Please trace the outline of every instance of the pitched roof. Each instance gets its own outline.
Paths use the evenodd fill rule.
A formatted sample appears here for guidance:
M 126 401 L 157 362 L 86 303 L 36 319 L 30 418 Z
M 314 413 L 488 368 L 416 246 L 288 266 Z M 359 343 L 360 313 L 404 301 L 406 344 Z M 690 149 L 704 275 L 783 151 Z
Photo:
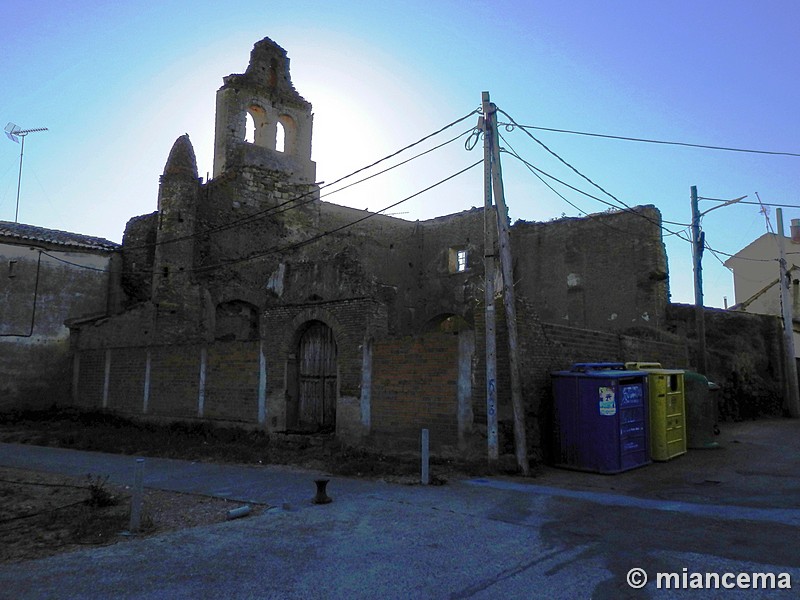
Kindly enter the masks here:
M 25 242 L 43 242 L 65 246 L 106 251 L 117 249 L 119 245 L 103 238 L 62 231 L 43 228 L 25 224 L 0 221 L 0 238 L 13 238 Z

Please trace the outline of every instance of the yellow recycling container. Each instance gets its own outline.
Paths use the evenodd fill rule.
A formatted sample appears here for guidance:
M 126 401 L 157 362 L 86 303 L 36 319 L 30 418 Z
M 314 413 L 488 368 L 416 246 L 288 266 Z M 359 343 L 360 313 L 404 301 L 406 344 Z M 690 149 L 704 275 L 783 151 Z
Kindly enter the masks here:
M 650 432 L 650 442 L 651 460 L 666 461 L 685 453 L 687 449 L 686 410 L 684 380 L 684 370 L 664 369 L 660 363 L 631 362 L 625 364 L 625 369 L 646 371 L 648 375 Z

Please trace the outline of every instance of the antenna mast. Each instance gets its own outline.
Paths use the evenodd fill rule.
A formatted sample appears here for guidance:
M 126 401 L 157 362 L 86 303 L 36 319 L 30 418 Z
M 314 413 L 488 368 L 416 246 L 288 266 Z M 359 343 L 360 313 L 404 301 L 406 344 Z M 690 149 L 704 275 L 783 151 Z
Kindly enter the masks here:
M 5 133 L 8 138 L 15 143 L 20 143 L 18 138 L 22 138 L 20 157 L 17 194 L 16 200 L 15 217 L 14 223 L 18 223 L 19 202 L 20 194 L 23 159 L 25 138 L 29 133 L 47 131 L 47 128 L 40 128 L 22 129 L 13 123 L 9 122 L 5 128 Z

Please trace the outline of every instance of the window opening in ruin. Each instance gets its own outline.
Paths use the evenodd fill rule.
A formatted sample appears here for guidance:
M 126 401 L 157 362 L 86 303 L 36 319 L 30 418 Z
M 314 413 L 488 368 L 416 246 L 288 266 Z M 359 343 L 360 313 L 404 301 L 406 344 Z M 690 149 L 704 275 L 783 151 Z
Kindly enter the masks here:
M 244 141 L 248 143 L 255 143 L 255 123 L 252 114 L 248 112 L 246 117 L 245 136 Z
M 277 123 L 276 142 L 276 150 L 279 152 L 285 152 L 285 129 L 283 123 L 279 122 Z
M 467 254 L 466 250 L 457 250 L 457 262 L 456 271 L 461 272 L 466 271 L 467 265 Z
M 468 267 L 467 256 L 467 252 L 466 248 L 460 247 L 454 247 L 449 249 L 448 258 L 448 268 L 450 273 L 457 273 L 466 272 Z
M 295 121 L 289 115 L 281 114 L 278 118 L 278 129 L 276 147 L 280 151 L 289 154 L 295 153 L 296 149 L 296 133 L 297 127 Z
M 8 278 L 12 278 L 16 277 L 15 269 L 18 261 L 14 260 L 9 260 L 8 263 Z
M 245 128 L 245 136 L 244 141 L 262 147 L 274 147 L 266 137 L 269 128 L 267 127 L 268 123 L 267 114 L 263 108 L 257 105 L 250 105 L 247 110 Z

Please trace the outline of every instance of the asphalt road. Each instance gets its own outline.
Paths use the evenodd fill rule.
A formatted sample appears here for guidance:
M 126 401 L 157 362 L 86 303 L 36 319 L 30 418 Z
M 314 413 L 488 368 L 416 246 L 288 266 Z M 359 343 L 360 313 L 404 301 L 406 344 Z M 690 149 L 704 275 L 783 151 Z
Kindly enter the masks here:
M 332 477 L 328 491 L 334 502 L 323 506 L 310 503 L 318 473 L 282 467 L 227 466 L 147 458 L 144 485 L 267 503 L 275 507 L 258 516 L 38 560 L 0 566 L 0 598 L 170 598 L 674 598 L 795 598 L 800 596 L 800 473 L 793 469 L 798 459 L 800 422 L 774 421 L 740 426 L 726 437 L 723 451 L 697 453 L 613 477 L 551 470 L 534 480 L 492 478 L 453 482 L 441 487 L 405 486 Z M 83 476 L 88 472 L 106 475 L 119 484 L 132 482 L 134 458 L 0 443 L 0 464 Z M 753 573 L 768 574 L 755 583 L 791 584 L 792 589 L 723 589 L 724 585 L 753 582 Z M 633 589 L 626 580 L 633 568 L 644 569 L 650 580 L 643 589 Z M 713 585 L 718 576 L 720 589 L 675 590 L 681 583 Z

